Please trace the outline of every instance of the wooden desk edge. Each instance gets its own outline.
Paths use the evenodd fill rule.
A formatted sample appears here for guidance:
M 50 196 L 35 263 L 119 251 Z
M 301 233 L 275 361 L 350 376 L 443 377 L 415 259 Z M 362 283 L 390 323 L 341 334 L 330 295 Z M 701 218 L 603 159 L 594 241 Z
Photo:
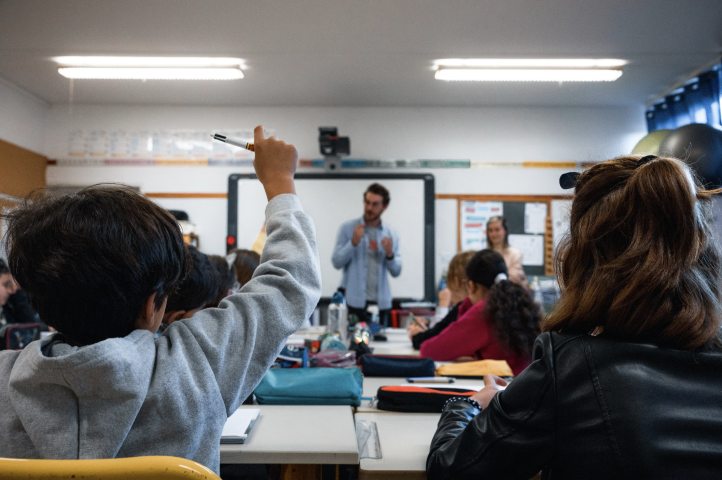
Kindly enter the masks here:
M 392 471 L 370 470 L 364 470 L 359 467 L 359 480 L 382 480 L 386 479 L 393 480 L 397 480 L 402 478 L 405 480 L 426 480 L 426 471 Z
M 316 465 L 324 464 L 343 465 L 360 465 L 360 460 L 357 453 L 341 452 L 295 452 L 291 454 L 287 453 L 267 452 L 245 452 L 241 451 L 229 452 L 223 452 L 221 449 L 221 464 L 293 464 Z

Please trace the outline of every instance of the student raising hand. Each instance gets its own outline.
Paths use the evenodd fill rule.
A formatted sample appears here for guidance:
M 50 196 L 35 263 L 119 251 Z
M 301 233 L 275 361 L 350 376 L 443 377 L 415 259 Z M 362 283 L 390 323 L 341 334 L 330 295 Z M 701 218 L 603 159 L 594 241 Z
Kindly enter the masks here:
M 295 194 L 295 185 L 293 179 L 297 165 L 297 152 L 294 146 L 278 140 L 274 137 L 264 138 L 263 126 L 259 125 L 254 130 L 255 153 L 254 168 L 259 180 L 263 185 L 269 202 L 275 196 L 288 193 Z

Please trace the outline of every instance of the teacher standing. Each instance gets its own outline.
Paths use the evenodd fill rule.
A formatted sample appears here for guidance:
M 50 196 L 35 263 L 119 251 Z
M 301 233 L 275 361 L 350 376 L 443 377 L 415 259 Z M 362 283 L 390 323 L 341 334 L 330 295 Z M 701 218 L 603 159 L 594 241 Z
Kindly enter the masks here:
M 508 236 L 509 236 L 507 224 L 505 217 L 501 216 L 491 216 L 487 223 L 487 248 L 491 249 L 501 254 L 507 266 L 509 279 L 513 282 L 522 286 L 526 286 L 526 278 L 522 263 L 522 253 L 517 249 L 509 245 Z
M 391 296 L 388 274 L 395 278 L 400 275 L 402 266 L 397 231 L 389 225 L 381 221 L 381 216 L 391 202 L 388 190 L 380 184 L 374 183 L 368 187 L 364 195 L 364 216 L 343 223 L 339 229 L 332 259 L 334 268 L 344 270 L 339 290 L 344 291 L 350 314 L 355 314 L 362 321 L 367 319 L 366 309 L 370 305 L 378 305 L 381 325 L 388 326 L 390 322 Z

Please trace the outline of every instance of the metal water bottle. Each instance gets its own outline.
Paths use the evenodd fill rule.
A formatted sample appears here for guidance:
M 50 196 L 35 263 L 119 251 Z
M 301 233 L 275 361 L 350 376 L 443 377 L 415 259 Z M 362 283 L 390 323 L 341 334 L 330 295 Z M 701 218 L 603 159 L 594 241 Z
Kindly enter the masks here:
M 334 294 L 328 308 L 328 333 L 338 334 L 341 342 L 346 343 L 348 335 L 348 311 L 345 299 L 341 292 L 336 291 Z

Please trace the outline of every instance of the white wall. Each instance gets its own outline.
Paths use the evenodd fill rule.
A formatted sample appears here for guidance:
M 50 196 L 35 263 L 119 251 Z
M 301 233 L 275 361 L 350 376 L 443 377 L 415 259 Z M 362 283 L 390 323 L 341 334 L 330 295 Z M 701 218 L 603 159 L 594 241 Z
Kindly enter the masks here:
M 45 138 L 45 117 L 50 109 L 50 105 L 0 77 L 0 139 L 40 154 L 45 154 L 44 144 Z
M 413 159 L 423 158 L 510 161 L 532 160 L 575 161 L 604 158 L 630 151 L 636 141 L 646 133 L 642 106 L 599 108 L 588 107 L 572 108 L 367 108 L 251 107 L 247 108 L 142 106 L 74 106 L 71 114 L 67 105 L 54 105 L 49 114 L 46 146 L 50 157 L 62 156 L 67 150 L 68 132 L 75 128 L 112 130 L 211 129 L 251 128 L 258 124 L 274 129 L 279 137 L 296 145 L 302 158 L 318 158 L 318 126 L 338 126 L 340 134 L 351 137 L 351 156 L 356 158 Z
M 630 152 L 637 141 L 647 133 L 642 106 L 623 108 L 371 108 L 241 108 L 118 106 L 74 106 L 72 115 L 66 105 L 53 106 L 47 116 L 45 148 L 51 158 L 62 157 L 67 151 L 69 132 L 75 129 L 106 130 L 245 129 L 260 124 L 272 129 L 278 137 L 297 146 L 300 158 L 319 158 L 317 126 L 338 126 L 340 134 L 351 137 L 351 157 L 374 159 L 463 159 L 505 162 L 534 161 L 575 161 L 601 160 Z M 242 173 L 249 168 L 203 167 L 51 167 L 47 171 L 48 184 L 90 184 L 109 181 L 126 183 L 140 187 L 143 192 L 227 192 L 227 177 L 232 173 Z M 565 194 L 558 186 L 559 169 L 531 169 L 495 168 L 491 169 L 438 169 L 425 171 L 436 175 L 436 193 L 515 194 Z M 187 209 L 200 230 L 202 249 L 209 253 L 224 253 L 226 200 L 202 200 Z M 453 253 L 456 248 L 456 204 L 452 201 L 437 201 L 437 231 L 436 236 L 437 272 L 443 254 Z M 166 201 L 160 199 L 158 203 L 176 206 L 193 202 L 188 200 Z M 349 218 L 362 212 L 359 203 L 359 212 L 350 212 Z

